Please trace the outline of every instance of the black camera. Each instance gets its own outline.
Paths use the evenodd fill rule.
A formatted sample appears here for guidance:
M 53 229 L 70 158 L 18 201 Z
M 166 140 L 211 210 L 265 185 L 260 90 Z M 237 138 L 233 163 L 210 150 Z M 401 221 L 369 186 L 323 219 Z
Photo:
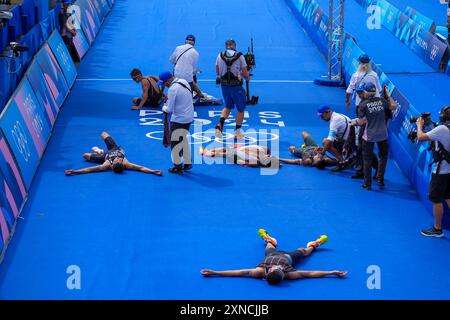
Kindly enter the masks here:
M 14 58 L 20 56 L 20 52 L 25 52 L 29 50 L 29 48 L 25 46 L 18 44 L 20 43 L 15 42 L 11 42 L 7 50 L 11 50 L 12 52 L 12 57 Z
M 436 128 L 438 125 L 438 123 L 432 120 L 431 117 L 431 113 L 429 112 L 423 112 L 420 117 L 424 120 L 424 127 L 431 126 L 429 125 L 434 125 Z M 410 119 L 410 123 L 416 123 L 419 117 L 411 117 Z
M 424 132 L 430 131 L 429 130 L 429 128 L 433 127 L 437 127 L 439 124 L 431 119 L 431 113 L 429 112 L 425 112 L 421 114 L 420 119 L 421 117 L 424 121 Z M 408 135 L 408 139 L 413 142 L 415 143 L 417 139 L 417 130 L 412 130 Z M 419 117 L 411 117 L 410 119 L 410 123 L 412 124 L 416 123 L 419 118 Z
M 248 51 L 244 56 L 247 66 L 248 71 L 250 72 L 254 69 L 256 68 L 256 64 L 254 52 L 253 41 L 253 37 L 251 40 L 251 45 L 248 49 Z
M 248 51 L 244 56 L 247 65 L 247 69 L 249 73 L 250 77 L 254 75 L 250 72 L 256 68 L 256 62 L 254 53 L 253 38 L 251 38 L 251 45 L 248 49 Z M 254 105 L 258 104 L 259 100 L 259 96 L 250 96 L 250 90 L 248 80 L 246 83 L 246 93 L 247 99 L 246 104 L 249 105 Z

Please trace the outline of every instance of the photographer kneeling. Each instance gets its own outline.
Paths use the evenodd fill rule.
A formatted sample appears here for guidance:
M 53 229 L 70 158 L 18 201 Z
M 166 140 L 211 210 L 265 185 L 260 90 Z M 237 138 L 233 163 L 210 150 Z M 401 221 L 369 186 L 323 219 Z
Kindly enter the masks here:
M 433 173 L 429 189 L 429 200 L 433 203 L 434 225 L 431 229 L 426 230 L 422 230 L 421 234 L 430 237 L 443 237 L 442 224 L 444 209 L 443 202 L 446 201 L 448 206 L 450 207 L 450 126 L 450 106 L 445 106 L 440 113 L 440 122 L 443 124 L 426 133 L 423 132 L 424 122 L 423 118 L 418 118 L 417 123 L 417 138 L 419 142 L 430 141 L 433 152 L 434 165 L 433 168 Z

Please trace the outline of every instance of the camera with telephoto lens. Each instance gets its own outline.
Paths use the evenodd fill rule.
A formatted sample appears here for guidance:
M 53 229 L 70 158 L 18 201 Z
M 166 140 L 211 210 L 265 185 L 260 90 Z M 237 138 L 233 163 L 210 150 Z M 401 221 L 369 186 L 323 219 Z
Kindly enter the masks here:
M 19 57 L 21 52 L 25 52 L 29 50 L 29 48 L 20 44 L 16 42 L 11 42 L 8 48 L 6 49 L 12 51 L 12 58 L 14 58 Z
M 425 112 L 421 114 L 420 119 L 421 117 L 424 121 L 424 126 L 423 124 L 424 132 L 430 131 L 428 129 L 432 127 L 437 127 L 439 124 L 431 119 L 431 113 L 429 112 Z M 417 130 L 412 130 L 408 135 L 408 139 L 413 142 L 415 143 L 417 139 Z M 419 117 L 411 117 L 410 119 L 410 123 L 412 124 L 416 123 L 419 118 Z
M 249 72 L 256 68 L 256 65 L 254 52 L 253 41 L 253 37 L 251 40 L 251 45 L 248 49 L 247 53 L 244 56 L 247 66 L 247 68 Z

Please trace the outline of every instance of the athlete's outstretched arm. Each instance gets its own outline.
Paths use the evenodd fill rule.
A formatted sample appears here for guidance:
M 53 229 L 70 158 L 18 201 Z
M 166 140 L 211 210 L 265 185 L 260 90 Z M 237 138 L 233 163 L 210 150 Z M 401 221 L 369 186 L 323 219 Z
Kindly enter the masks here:
M 162 176 L 162 170 L 152 170 L 152 169 L 129 162 L 126 162 L 125 164 L 125 168 L 129 170 L 137 171 L 145 173 L 154 174 L 160 176 Z
M 97 172 L 101 172 L 110 170 L 111 168 L 109 164 L 104 164 L 102 165 L 96 166 L 80 169 L 76 170 L 70 169 L 71 170 L 66 170 L 65 173 L 68 177 L 69 176 L 80 174 L 87 174 Z
M 280 158 L 279 161 L 283 163 L 297 165 L 302 165 L 303 161 L 302 159 L 286 159 Z
M 244 277 L 261 278 L 264 276 L 264 272 L 263 268 L 255 268 L 251 269 L 229 270 L 222 271 L 218 271 L 207 269 L 203 269 L 200 271 L 202 275 L 206 277 L 211 276 L 232 277 Z
M 296 271 L 290 272 L 286 274 L 286 279 L 293 280 L 297 279 L 312 278 L 321 278 L 329 276 L 336 276 L 340 278 L 345 277 L 348 273 L 348 271 L 341 271 L 336 270 L 332 271 Z

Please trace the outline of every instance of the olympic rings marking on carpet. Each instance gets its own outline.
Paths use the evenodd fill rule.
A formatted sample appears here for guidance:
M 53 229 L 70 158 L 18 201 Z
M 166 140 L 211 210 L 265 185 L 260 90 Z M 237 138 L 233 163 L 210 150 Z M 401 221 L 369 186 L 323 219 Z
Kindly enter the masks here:
M 225 132 L 222 139 L 215 138 L 215 134 L 214 130 L 210 129 L 209 130 L 200 132 L 196 132 L 188 136 L 194 140 L 189 143 L 194 144 L 207 144 L 213 142 L 229 144 L 230 143 L 234 143 L 234 135 L 229 132 Z M 279 135 L 270 132 L 258 133 L 255 131 L 251 133 L 253 134 L 247 135 L 244 139 L 237 141 L 241 143 L 243 142 L 246 145 L 251 145 L 256 144 L 259 142 L 265 142 L 274 141 L 279 139 Z M 154 131 L 146 134 L 146 138 L 153 139 L 162 141 L 162 136 L 164 131 Z M 267 138 L 262 138 L 260 137 L 265 134 Z M 256 136 L 260 136 L 257 138 Z

